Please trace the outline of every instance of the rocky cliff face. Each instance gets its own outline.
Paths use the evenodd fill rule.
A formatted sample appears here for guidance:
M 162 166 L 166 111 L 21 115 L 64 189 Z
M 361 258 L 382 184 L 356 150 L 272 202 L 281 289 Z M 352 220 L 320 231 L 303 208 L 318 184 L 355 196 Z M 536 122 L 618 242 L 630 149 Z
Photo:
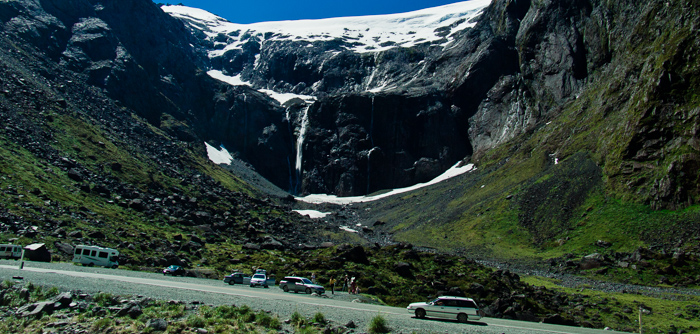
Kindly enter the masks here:
M 330 193 L 344 196 L 365 194 L 384 189 L 405 186 L 429 180 L 472 153 L 472 146 L 468 137 L 469 118 L 500 73 L 513 72 L 515 64 L 503 63 L 507 47 L 487 37 L 481 42 L 477 19 L 488 2 L 476 1 L 466 6 L 462 4 L 429 25 L 427 37 L 413 38 L 425 34 L 423 30 L 389 32 L 377 23 L 364 27 L 364 23 L 328 20 L 307 23 L 321 26 L 318 33 L 286 33 L 284 28 L 262 25 L 237 25 L 224 22 L 220 18 L 194 13 L 180 7 L 167 7 L 167 11 L 180 18 L 201 38 L 200 45 L 207 47 L 213 69 L 230 78 L 234 77 L 257 89 L 316 97 L 312 104 L 286 103 L 286 124 L 271 123 L 265 136 L 257 141 L 268 151 L 287 156 L 286 168 L 261 171 L 264 175 L 295 194 Z M 227 148 L 236 147 L 236 142 L 221 140 Z M 280 183 L 280 173 L 288 177 L 288 183 Z M 344 23 L 341 35 L 332 31 Z M 385 34 L 407 36 L 386 38 Z
M 364 21 L 315 21 L 280 29 L 279 24 L 235 25 L 209 14 L 195 15 L 179 6 L 158 7 L 147 1 L 105 2 L 73 0 L 66 2 L 7 1 L 0 4 L 3 30 L 43 50 L 50 59 L 83 76 L 86 81 L 181 140 L 221 144 L 257 169 L 264 177 L 293 194 L 324 193 L 355 195 L 427 181 L 463 158 L 477 157 L 513 139 L 535 133 L 574 108 L 597 111 L 577 113 L 597 120 L 578 119 L 592 133 L 600 133 L 599 138 L 619 138 L 590 145 L 568 142 L 562 131 L 550 137 L 563 140 L 551 144 L 551 154 L 561 159 L 581 148 L 602 153 L 594 158 L 611 178 L 609 188 L 628 193 L 631 186 L 641 188 L 634 197 L 661 207 L 695 202 L 697 195 L 697 132 L 691 124 L 697 124 L 696 99 L 692 93 L 697 66 L 691 55 L 697 48 L 697 27 L 689 13 L 697 13 L 696 5 L 689 1 L 671 4 L 650 0 L 641 4 L 572 0 L 526 0 L 472 1 L 417 15 L 388 16 L 371 24 Z M 628 131 L 600 128 L 605 116 L 627 125 Z M 651 101 L 649 109 L 639 107 L 639 101 Z M 682 28 L 665 33 L 673 23 Z M 664 160 L 657 168 L 651 162 Z

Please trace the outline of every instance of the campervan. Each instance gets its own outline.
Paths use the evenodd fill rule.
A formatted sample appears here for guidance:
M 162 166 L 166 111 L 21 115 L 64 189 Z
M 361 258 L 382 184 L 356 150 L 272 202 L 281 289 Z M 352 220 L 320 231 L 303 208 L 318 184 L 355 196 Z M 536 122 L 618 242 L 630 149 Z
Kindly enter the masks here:
M 7 259 L 20 259 L 22 255 L 22 246 L 11 244 L 0 244 L 0 258 Z
M 78 245 L 75 249 L 73 260 L 74 262 L 89 266 L 101 266 L 111 268 L 118 268 L 118 260 L 119 252 L 114 249 L 95 246 Z

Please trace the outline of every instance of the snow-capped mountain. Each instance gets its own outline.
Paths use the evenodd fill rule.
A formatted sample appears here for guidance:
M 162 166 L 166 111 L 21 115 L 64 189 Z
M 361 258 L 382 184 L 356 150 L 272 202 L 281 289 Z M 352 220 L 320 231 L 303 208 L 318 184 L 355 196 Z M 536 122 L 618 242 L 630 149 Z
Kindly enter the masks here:
M 280 105 L 278 121 L 263 126 L 251 140 L 217 137 L 226 149 L 243 153 L 241 157 L 252 162 L 261 173 L 283 188 L 295 194 L 322 193 L 341 195 L 361 195 L 383 189 L 401 187 L 427 181 L 447 170 L 471 152 L 465 130 L 467 117 L 461 105 L 455 104 L 445 91 L 460 86 L 468 67 L 455 71 L 466 58 L 465 37 L 474 28 L 490 0 L 473 0 L 401 14 L 244 24 L 235 24 L 202 10 L 180 6 L 163 6 L 164 11 L 183 21 L 201 41 L 196 47 L 210 59 L 209 76 L 235 87 L 248 87 L 269 97 Z M 472 93 L 483 95 L 488 84 Z M 241 140 L 249 144 L 248 149 L 242 147 Z M 245 95 L 248 102 L 252 95 Z
M 438 42 L 442 45 L 446 45 L 453 40 L 452 31 L 459 31 L 475 26 L 475 19 L 492 0 L 471 0 L 412 12 L 387 15 L 380 15 L 309 20 L 266 22 L 250 24 L 236 24 L 203 10 L 184 6 L 163 6 L 163 10 L 173 16 L 186 20 L 195 28 L 203 32 L 213 42 L 215 50 L 210 51 L 212 57 L 219 56 L 230 50 L 241 49 L 252 38 L 260 42 L 271 41 L 290 41 L 301 40 L 311 43 L 319 41 L 329 41 L 339 39 L 346 43 L 340 48 L 360 53 L 383 51 L 397 46 L 412 47 L 418 44 Z
M 163 10 L 174 17 L 181 19 L 201 38 L 214 68 L 221 72 L 211 72 L 214 77 L 235 84 L 246 84 L 280 93 L 296 93 L 310 95 L 325 93 L 369 92 L 374 93 L 408 87 L 423 76 L 430 75 L 429 61 L 425 59 L 428 54 L 433 55 L 444 52 L 445 48 L 454 47 L 460 32 L 473 27 L 490 0 L 473 0 L 401 14 L 307 20 L 236 24 L 203 10 L 181 6 L 164 6 Z M 396 61 L 382 56 L 381 52 L 397 48 L 422 50 Z M 348 72 L 338 73 L 345 67 L 351 67 Z

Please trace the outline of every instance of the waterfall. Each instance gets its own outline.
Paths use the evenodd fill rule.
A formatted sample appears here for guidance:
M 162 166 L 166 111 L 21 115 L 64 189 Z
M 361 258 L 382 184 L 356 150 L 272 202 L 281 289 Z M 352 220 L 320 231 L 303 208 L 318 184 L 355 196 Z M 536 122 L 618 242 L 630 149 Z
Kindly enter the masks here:
M 295 192 L 295 187 L 294 178 L 296 174 L 293 167 L 292 167 L 290 158 L 291 157 L 287 156 L 287 163 L 289 179 L 289 192 Z M 291 107 L 287 106 L 285 112 L 285 116 L 284 120 L 287 124 L 288 131 L 290 138 L 294 139 L 294 133 L 292 129 L 290 115 Z
M 297 182 L 295 192 L 298 192 L 299 188 L 301 184 L 302 170 L 302 153 L 305 136 L 308 126 L 308 112 L 312 104 L 307 104 L 303 110 L 301 122 L 296 142 L 296 159 L 295 168 L 297 176 Z
M 244 92 L 243 94 L 243 98 L 244 116 L 244 133 L 243 138 L 244 144 L 243 146 L 244 156 L 247 151 L 247 146 L 248 126 L 248 113 L 247 96 Z
M 367 178 L 366 195 L 369 195 L 370 193 L 370 157 L 373 149 L 371 150 L 369 150 L 367 154 Z
M 367 156 L 367 179 L 366 194 L 370 194 L 370 177 L 371 173 L 370 156 L 374 148 L 373 134 L 374 120 L 375 95 L 372 95 L 371 100 L 371 111 L 370 120 L 369 135 L 371 144 L 373 148 L 368 151 Z
M 371 115 L 370 124 L 369 135 L 371 143 L 371 144 L 374 148 L 373 134 L 374 120 L 374 110 L 375 96 L 373 95 L 371 99 Z

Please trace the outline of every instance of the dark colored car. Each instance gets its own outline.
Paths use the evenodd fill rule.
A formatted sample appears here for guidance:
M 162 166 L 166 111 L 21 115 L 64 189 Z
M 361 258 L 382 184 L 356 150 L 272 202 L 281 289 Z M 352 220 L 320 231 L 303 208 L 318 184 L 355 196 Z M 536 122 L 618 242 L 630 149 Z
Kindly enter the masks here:
M 172 265 L 162 270 L 164 275 L 179 276 L 185 276 L 186 272 L 185 269 L 178 265 Z
M 251 278 L 243 273 L 241 272 L 233 272 L 233 273 L 224 277 L 224 283 L 228 283 L 229 285 L 240 284 L 249 284 Z
M 279 287 L 285 291 L 285 292 L 294 291 L 295 293 L 302 292 L 309 294 L 313 293 L 322 294 L 326 293 L 324 287 L 313 283 L 312 281 L 304 277 L 288 276 L 283 279 L 279 282 Z

